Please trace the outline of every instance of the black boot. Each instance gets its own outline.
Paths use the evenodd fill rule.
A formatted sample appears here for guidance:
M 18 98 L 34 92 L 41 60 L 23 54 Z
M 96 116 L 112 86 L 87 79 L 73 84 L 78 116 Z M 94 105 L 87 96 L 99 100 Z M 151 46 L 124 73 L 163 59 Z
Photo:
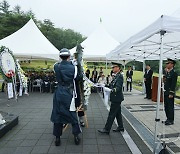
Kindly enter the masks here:
M 55 146 L 60 146 L 61 142 L 60 137 L 56 137 L 55 144 Z
M 76 145 L 79 145 L 80 143 L 80 139 L 78 135 L 74 135 L 74 141 Z

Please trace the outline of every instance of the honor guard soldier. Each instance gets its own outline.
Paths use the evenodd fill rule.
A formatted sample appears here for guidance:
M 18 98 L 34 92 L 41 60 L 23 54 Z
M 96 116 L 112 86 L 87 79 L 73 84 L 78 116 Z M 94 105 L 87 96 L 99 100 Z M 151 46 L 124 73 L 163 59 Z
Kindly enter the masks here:
M 110 99 L 111 103 L 110 110 L 106 123 L 104 128 L 100 130 L 97 131 L 104 134 L 109 134 L 113 123 L 115 118 L 116 118 L 118 123 L 118 127 L 112 131 L 117 132 L 124 131 L 123 123 L 122 119 L 121 110 L 121 103 L 124 99 L 123 92 L 122 94 L 123 82 L 123 77 L 120 73 L 121 68 L 121 64 L 112 62 L 113 67 L 113 71 L 115 74 L 115 76 L 111 82 L 109 86 L 110 89 L 112 89 L 110 95 Z
M 164 91 L 165 89 L 164 96 L 164 100 L 165 112 L 167 119 L 165 122 L 165 125 L 173 125 L 174 123 L 174 105 L 175 89 L 177 81 L 177 78 L 178 76 L 174 69 L 175 63 L 176 63 L 175 61 L 171 59 L 167 59 L 165 72 L 164 77 Z
M 75 66 L 69 61 L 70 57 L 70 51 L 65 48 L 60 50 L 60 58 L 63 60 L 60 62 L 55 64 L 54 66 L 54 70 L 56 74 L 56 79 L 58 83 L 58 87 L 55 91 L 53 101 L 53 108 L 51 118 L 51 120 L 54 124 L 53 134 L 56 138 L 55 143 L 56 146 L 59 146 L 61 142 L 60 140 L 60 136 L 62 135 L 63 128 L 63 124 L 66 124 L 71 123 L 72 125 L 72 132 L 74 136 L 74 141 L 77 146 L 80 142 L 80 139 L 78 135 L 80 132 L 81 134 L 81 129 L 79 125 L 75 106 L 75 97 L 76 93 L 74 89 L 75 89 L 75 81 L 74 81 L 77 75 L 77 67 Z

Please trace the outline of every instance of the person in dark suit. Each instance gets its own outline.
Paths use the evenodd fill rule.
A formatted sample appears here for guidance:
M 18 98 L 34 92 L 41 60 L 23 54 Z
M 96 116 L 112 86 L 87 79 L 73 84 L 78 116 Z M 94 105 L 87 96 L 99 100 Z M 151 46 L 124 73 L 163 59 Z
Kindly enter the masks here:
M 151 99 L 151 91 L 152 79 L 153 71 L 151 69 L 150 65 L 148 64 L 147 63 L 145 72 L 144 76 L 144 80 L 146 91 L 146 95 L 145 99 Z
M 132 81 L 133 71 L 131 66 L 129 66 L 127 71 L 126 74 L 127 88 L 127 92 L 129 89 L 129 84 L 130 86 L 130 93 L 132 89 Z
M 117 129 L 112 130 L 115 132 L 125 131 L 124 130 L 122 118 L 121 111 L 121 103 L 124 99 L 123 92 L 122 93 L 123 81 L 123 77 L 120 73 L 121 68 L 121 64 L 113 62 L 113 71 L 115 74 L 115 76 L 111 83 L 110 82 L 109 88 L 111 89 L 110 98 L 111 103 L 110 110 L 105 126 L 103 129 L 97 131 L 103 134 L 109 134 L 113 123 L 115 118 L 117 119 L 118 125 Z
M 177 78 L 178 76 L 174 69 L 175 64 L 176 62 L 174 60 L 170 59 L 168 59 L 166 63 L 166 70 L 164 76 L 164 90 L 165 88 L 164 97 L 164 102 L 165 112 L 167 119 L 165 122 L 165 125 L 173 125 L 174 123 L 174 104 L 175 90 L 177 82 Z
M 98 71 L 97 73 L 96 66 L 92 72 L 92 79 L 94 83 L 97 83 Z

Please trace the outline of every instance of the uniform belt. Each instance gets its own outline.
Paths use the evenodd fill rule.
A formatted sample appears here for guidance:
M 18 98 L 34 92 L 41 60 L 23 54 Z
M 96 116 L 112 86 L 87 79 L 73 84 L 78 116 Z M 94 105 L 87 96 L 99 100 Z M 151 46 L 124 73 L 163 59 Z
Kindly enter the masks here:
M 60 82 L 59 81 L 58 85 L 68 87 L 73 87 L 73 84 L 70 83 Z
M 69 83 L 60 82 L 59 84 L 58 82 L 58 85 L 64 87 L 62 88 L 68 89 L 72 96 L 73 94 L 73 89 L 74 91 L 73 84 Z

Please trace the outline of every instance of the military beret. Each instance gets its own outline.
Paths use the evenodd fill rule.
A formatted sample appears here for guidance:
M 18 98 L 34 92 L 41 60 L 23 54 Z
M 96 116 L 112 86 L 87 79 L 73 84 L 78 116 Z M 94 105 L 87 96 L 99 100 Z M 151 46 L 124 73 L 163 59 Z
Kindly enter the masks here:
M 166 64 L 167 64 L 171 63 L 175 65 L 176 63 L 176 61 L 169 58 L 168 57 Z
M 121 67 L 122 64 L 116 62 L 112 62 L 112 68 L 118 66 L 116 67 Z

